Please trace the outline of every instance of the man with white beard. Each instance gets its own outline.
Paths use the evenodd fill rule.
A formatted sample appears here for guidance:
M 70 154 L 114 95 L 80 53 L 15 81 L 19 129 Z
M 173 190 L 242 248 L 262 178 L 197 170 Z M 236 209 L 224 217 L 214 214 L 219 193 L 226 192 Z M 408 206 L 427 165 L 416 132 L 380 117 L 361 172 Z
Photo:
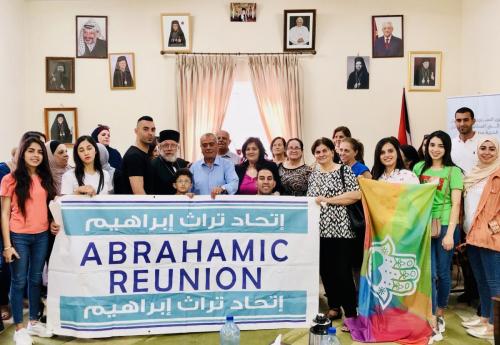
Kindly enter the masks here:
M 174 195 L 176 191 L 173 186 L 176 171 L 182 168 L 186 168 L 189 164 L 189 162 L 177 157 L 180 134 L 178 131 L 172 130 L 164 130 L 160 132 L 159 139 L 159 148 L 160 156 L 151 161 L 153 173 L 153 194 L 160 195 Z

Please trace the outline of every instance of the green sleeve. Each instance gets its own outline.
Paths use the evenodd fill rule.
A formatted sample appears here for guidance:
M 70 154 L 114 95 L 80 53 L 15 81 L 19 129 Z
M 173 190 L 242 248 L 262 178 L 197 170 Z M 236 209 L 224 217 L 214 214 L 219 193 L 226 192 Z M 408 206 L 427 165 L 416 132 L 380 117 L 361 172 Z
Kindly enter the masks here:
M 421 161 L 416 164 L 415 165 L 413 169 L 413 171 L 417 176 L 418 177 L 420 176 L 421 172 L 422 169 L 424 165 L 424 161 Z
M 463 175 L 459 167 L 453 167 L 451 168 L 450 185 L 450 189 L 452 190 L 456 189 L 461 190 L 463 190 Z

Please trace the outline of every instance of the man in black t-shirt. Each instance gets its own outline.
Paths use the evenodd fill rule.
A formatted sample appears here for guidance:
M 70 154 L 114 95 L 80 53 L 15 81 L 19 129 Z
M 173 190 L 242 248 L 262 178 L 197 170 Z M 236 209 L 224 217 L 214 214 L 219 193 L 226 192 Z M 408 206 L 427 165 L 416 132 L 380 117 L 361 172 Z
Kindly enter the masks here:
M 180 132 L 173 130 L 164 130 L 160 132 L 159 139 L 159 148 L 160 156 L 156 158 L 152 161 L 153 177 L 153 189 L 152 193 L 158 195 L 172 195 L 176 194 L 176 190 L 173 186 L 175 179 L 175 175 L 178 170 L 186 167 L 190 164 L 182 158 L 177 158 L 178 147 L 180 136 Z
M 127 151 L 123 157 L 120 174 L 115 179 L 115 192 L 118 194 L 152 194 L 152 169 L 150 159 L 148 155 L 149 145 L 154 142 L 156 129 L 153 119 L 149 116 L 142 116 L 138 121 L 135 129 L 136 137 L 136 142 Z M 118 186 L 118 192 L 116 190 Z

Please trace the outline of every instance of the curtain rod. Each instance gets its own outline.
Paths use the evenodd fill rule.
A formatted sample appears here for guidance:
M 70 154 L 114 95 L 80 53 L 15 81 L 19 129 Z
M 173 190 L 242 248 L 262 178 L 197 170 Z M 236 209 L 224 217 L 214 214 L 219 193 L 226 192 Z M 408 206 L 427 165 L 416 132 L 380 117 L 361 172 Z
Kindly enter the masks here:
M 289 52 L 283 52 L 279 53 L 275 52 L 265 53 L 260 52 L 256 53 L 241 52 L 229 53 L 202 52 L 174 52 L 166 51 L 162 50 L 161 52 L 160 50 L 161 55 L 235 55 L 239 56 L 244 55 L 284 55 L 288 54 L 303 55 L 316 55 L 316 51 L 315 50 L 311 51 Z

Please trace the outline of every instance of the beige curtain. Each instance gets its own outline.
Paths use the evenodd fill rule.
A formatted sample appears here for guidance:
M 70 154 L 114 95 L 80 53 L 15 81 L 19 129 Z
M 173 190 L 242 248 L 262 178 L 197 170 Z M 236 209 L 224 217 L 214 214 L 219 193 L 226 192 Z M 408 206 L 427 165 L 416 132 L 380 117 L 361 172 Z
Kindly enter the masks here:
M 181 142 L 181 151 L 185 159 L 192 162 L 199 157 L 199 137 L 205 133 L 214 132 L 221 128 L 233 86 L 236 64 L 234 57 L 225 55 L 178 55 L 177 60 L 177 106 L 179 130 L 182 135 Z
M 252 82 L 264 128 L 269 141 L 276 136 L 282 136 L 288 139 L 295 137 L 301 137 L 301 120 L 302 116 L 300 96 L 299 73 L 299 69 L 298 56 L 289 54 L 291 55 L 267 55 L 249 56 L 249 63 Z

